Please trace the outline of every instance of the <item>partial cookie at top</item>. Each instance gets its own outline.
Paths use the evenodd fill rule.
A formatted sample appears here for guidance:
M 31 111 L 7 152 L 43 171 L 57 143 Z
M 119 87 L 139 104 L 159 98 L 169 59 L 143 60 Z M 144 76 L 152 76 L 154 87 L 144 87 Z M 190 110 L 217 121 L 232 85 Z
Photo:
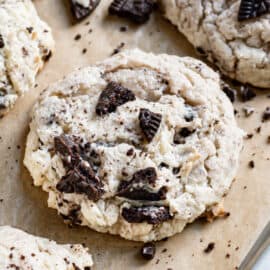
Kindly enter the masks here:
M 266 88 L 270 88 L 270 50 L 269 46 L 270 38 L 270 9 L 259 12 L 253 12 L 251 16 L 244 8 L 249 9 L 253 2 L 248 4 L 240 9 L 241 0 L 235 0 L 160 0 L 165 13 L 165 17 L 178 27 L 178 28 L 197 49 L 201 53 L 202 53 L 212 62 L 218 66 L 222 73 L 243 83 L 248 83 L 258 87 Z M 256 18 L 247 19 L 253 16 Z
M 88 253 L 88 249 L 78 244 L 72 244 L 60 245 L 53 241 L 48 239 L 34 236 L 18 229 L 7 226 L 0 226 L 0 269 L 3 270 L 15 269 L 24 270 L 41 270 L 45 269 L 50 270 L 90 270 L 93 263 L 91 255 Z
M 239 154 L 242 144 L 242 131 L 237 127 L 231 103 L 221 89 L 218 75 L 203 63 L 192 58 L 164 55 L 155 55 L 135 49 L 118 54 L 100 63 L 74 72 L 63 80 L 49 86 L 33 109 L 24 162 L 34 180 L 34 184 L 49 193 L 48 205 L 56 209 L 65 221 L 92 228 L 100 232 L 110 232 L 131 240 L 144 241 L 158 240 L 173 235 L 217 204 L 228 191 L 236 172 Z
M 13 107 L 18 97 L 21 96 L 35 85 L 35 78 L 37 74 L 42 68 L 45 62 L 48 61 L 52 54 L 54 47 L 54 43 L 51 31 L 48 25 L 39 18 L 32 1 L 28 0 L 0 0 L 0 116 L 3 116 L 9 109 Z

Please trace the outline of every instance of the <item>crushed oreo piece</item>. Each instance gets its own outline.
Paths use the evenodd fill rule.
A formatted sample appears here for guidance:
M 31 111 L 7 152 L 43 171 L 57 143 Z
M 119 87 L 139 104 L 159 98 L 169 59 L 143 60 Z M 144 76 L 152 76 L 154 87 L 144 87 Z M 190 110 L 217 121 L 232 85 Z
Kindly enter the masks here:
M 91 14 L 98 5 L 100 2 L 100 0 L 89 0 L 89 5 L 86 7 L 80 4 L 78 1 L 74 0 L 70 0 L 71 10 L 73 15 L 75 19 L 80 20 L 84 19 L 85 18 Z
M 117 107 L 118 107 L 130 101 L 136 100 L 135 96 L 132 91 L 126 88 L 115 82 L 109 82 L 105 89 L 102 92 L 99 98 L 98 102 L 96 106 L 96 114 L 100 116 L 102 116 L 116 111 Z
M 80 152 L 79 147 L 71 137 L 64 134 L 61 135 L 54 138 L 55 151 L 59 153 L 63 156 L 67 156 L 68 155 L 70 156 L 76 153 L 76 154 Z
M 206 248 L 204 250 L 205 253 L 209 253 L 214 249 L 215 245 L 215 243 L 214 242 L 210 242 Z
M 126 18 L 136 23 L 145 23 L 149 18 L 154 8 L 154 1 L 150 0 L 114 0 L 111 4 L 109 8 L 109 13 L 112 15 L 117 15 L 117 16 Z
M 159 128 L 161 121 L 162 117 L 161 114 L 151 112 L 150 110 L 146 109 L 140 109 L 139 117 L 140 127 L 148 142 L 151 142 L 153 139 Z
M 238 21 L 242 21 L 258 17 L 262 15 L 270 12 L 270 1 L 268 0 L 241 0 L 238 16 Z
M 72 170 L 68 171 L 68 173 L 57 183 L 56 187 L 60 192 L 71 193 L 83 194 L 87 195 L 89 200 L 97 201 L 101 197 L 104 192 L 102 182 L 96 177 L 94 172 L 87 162 L 81 162 L 78 166 Z
M 98 177 L 95 174 L 92 163 L 95 163 L 92 156 L 89 148 L 89 144 L 85 144 L 85 146 L 80 145 L 80 141 L 78 137 L 73 136 L 68 136 L 64 134 L 54 138 L 54 143 L 55 151 L 60 154 L 62 160 L 67 172 L 57 184 L 56 187 L 60 192 L 70 193 L 85 194 L 90 200 L 97 201 L 101 197 L 104 192 L 102 183 Z M 88 157 L 87 153 L 90 152 Z
M 141 251 L 141 257 L 142 255 L 143 259 L 148 260 L 152 260 L 154 258 L 156 251 L 156 247 L 154 243 L 146 243 L 142 246 Z
M 222 89 L 224 93 L 225 93 L 232 103 L 235 101 L 236 97 L 236 93 L 237 93 L 235 89 L 232 88 L 227 85 L 224 85 Z
M 149 186 L 150 185 L 154 185 L 157 178 L 157 176 L 155 168 L 149 167 L 148 168 L 141 170 L 140 170 L 135 173 L 130 181 L 122 181 L 119 186 L 117 196 L 127 198 L 133 200 L 156 201 L 164 200 L 166 197 L 167 188 L 165 187 L 160 188 L 157 192 L 153 191 Z
M 245 106 L 244 108 L 243 106 L 243 111 L 245 115 L 245 117 L 249 117 L 250 116 L 254 113 L 255 109 L 254 108 L 249 106 Z
M 132 206 L 129 208 L 123 208 L 122 213 L 123 218 L 128 222 L 131 223 L 138 223 L 147 222 L 148 224 L 152 224 L 154 225 L 159 224 L 172 218 L 171 214 L 170 216 L 169 208 L 164 206 L 144 206 L 140 207 Z
M 264 122 L 268 120 L 270 120 L 270 107 L 267 107 L 263 113 L 262 117 L 262 121 Z
M 197 130 L 192 130 L 188 128 L 185 127 L 181 129 L 177 132 L 175 132 L 174 139 L 175 140 L 173 140 L 175 144 L 181 144 L 185 143 L 185 138 L 189 136 L 195 132 Z
M 2 36 L 0 33 L 0 49 L 4 48 L 5 44 Z
M 249 101 L 256 97 L 256 93 L 248 86 L 247 85 L 245 86 L 241 86 L 240 91 L 240 95 L 243 102 Z

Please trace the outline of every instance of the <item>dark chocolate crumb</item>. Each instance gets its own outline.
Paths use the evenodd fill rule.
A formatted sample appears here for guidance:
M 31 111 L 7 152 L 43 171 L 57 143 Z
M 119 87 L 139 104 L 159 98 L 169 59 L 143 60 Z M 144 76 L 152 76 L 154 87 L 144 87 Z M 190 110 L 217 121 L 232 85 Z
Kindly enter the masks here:
M 267 107 L 263 113 L 262 117 L 262 121 L 264 122 L 270 120 L 270 107 Z
M 228 259 L 229 257 L 230 259 L 230 254 L 228 252 L 225 257 Z
M 251 100 L 256 97 L 256 93 L 249 87 L 251 86 L 246 85 L 245 86 L 241 86 L 240 91 L 241 100 L 244 102 L 250 101 Z
M 128 28 L 126 27 L 128 26 L 121 26 L 119 29 L 120 32 L 126 32 Z
M 205 253 L 209 253 L 214 249 L 215 245 L 215 243 L 214 242 L 210 242 L 206 248 L 204 250 Z
M 135 149 L 131 148 L 127 151 L 126 155 L 128 156 L 132 156 L 134 154 L 134 150 Z
M 250 162 L 249 160 L 249 166 L 250 168 L 254 168 L 255 167 L 255 163 L 252 159 Z
M 77 34 L 74 38 L 75 42 L 76 41 L 80 40 L 82 36 L 80 35 L 82 34 Z
M 146 243 L 142 246 L 141 250 L 141 254 L 143 258 L 143 259 L 148 260 L 152 260 L 154 257 L 156 252 L 156 248 L 154 243 Z
M 87 50 L 85 47 L 82 51 L 82 54 L 84 54 L 88 51 Z
M 252 137 L 255 136 L 251 133 L 249 134 L 247 134 L 245 138 L 248 139 L 254 138 Z

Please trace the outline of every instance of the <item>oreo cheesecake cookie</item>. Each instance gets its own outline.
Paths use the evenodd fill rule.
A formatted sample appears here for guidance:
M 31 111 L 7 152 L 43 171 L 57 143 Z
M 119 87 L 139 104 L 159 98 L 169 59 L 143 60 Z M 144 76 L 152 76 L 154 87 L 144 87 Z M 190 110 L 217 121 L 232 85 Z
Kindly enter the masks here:
M 186 224 L 190 223 L 217 205 L 228 191 L 236 173 L 239 155 L 242 145 L 243 132 L 237 127 L 231 102 L 221 89 L 219 76 L 211 69 L 201 62 L 192 58 L 150 54 L 135 49 L 120 53 L 97 64 L 74 72 L 62 80 L 51 85 L 46 89 L 33 109 L 24 162 L 33 177 L 34 183 L 48 193 L 48 206 L 56 209 L 66 222 L 89 227 L 100 232 L 117 234 L 127 239 L 145 242 L 162 239 L 182 231 Z
M 37 74 L 43 67 L 45 62 L 49 60 L 52 55 L 54 48 L 54 42 L 50 27 L 40 19 L 31 0 L 0 0 L 0 118 L 15 105 L 16 100 L 26 92 L 35 86 L 35 78 Z
M 248 83 L 261 88 L 270 88 L 270 50 L 269 46 L 270 38 L 270 2 L 267 0 L 172 0 L 159 0 L 163 8 L 165 15 L 172 23 L 178 27 L 179 31 L 185 35 L 190 42 L 197 49 L 198 53 L 204 56 L 218 67 L 222 73 L 243 83 Z
M 0 270 L 7 270 L 13 269 L 18 270 L 60 270 L 90 270 L 93 263 L 91 255 L 88 253 L 88 249 L 78 244 L 72 244 L 60 245 L 51 240 L 31 235 L 23 231 L 7 226 L 0 226 Z

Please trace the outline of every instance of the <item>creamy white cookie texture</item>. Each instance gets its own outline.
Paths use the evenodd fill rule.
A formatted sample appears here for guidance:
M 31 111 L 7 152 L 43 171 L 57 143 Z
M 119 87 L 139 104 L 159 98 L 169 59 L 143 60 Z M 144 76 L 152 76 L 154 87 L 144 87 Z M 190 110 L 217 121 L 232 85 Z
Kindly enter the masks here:
M 81 245 L 77 244 L 71 245 L 68 244 L 64 245 L 60 245 L 53 241 L 48 239 L 34 236 L 17 229 L 7 226 L 0 226 L 0 270 L 13 270 L 11 269 L 20 270 L 91 270 L 92 264 L 93 266 L 92 258 L 87 249 Z
M 14 104 L 18 97 L 22 95 L 33 87 L 35 83 L 35 78 L 39 70 L 41 70 L 45 62 L 48 61 L 52 54 L 54 47 L 54 43 L 51 31 L 48 25 L 39 18 L 31 0 L 0 0 L 0 116 L 3 116 Z
M 270 5 L 269 1 L 230 0 L 159 0 L 163 7 L 166 16 L 188 39 L 197 49 L 199 53 L 207 56 L 210 61 L 217 65 L 224 74 L 243 83 L 249 83 L 257 87 L 270 88 L 270 51 L 269 47 L 270 37 Z
M 228 190 L 236 173 L 239 154 L 242 144 L 242 131 L 237 127 L 231 103 L 221 90 L 219 76 L 203 63 L 192 58 L 149 54 L 136 49 L 118 54 L 96 65 L 75 71 L 63 80 L 52 85 L 43 93 L 38 103 L 34 106 L 24 161 L 32 176 L 36 186 L 40 186 L 49 193 L 48 205 L 56 209 L 66 221 L 89 227 L 98 231 L 118 234 L 127 239 L 142 241 L 158 240 L 173 235 L 217 204 Z

